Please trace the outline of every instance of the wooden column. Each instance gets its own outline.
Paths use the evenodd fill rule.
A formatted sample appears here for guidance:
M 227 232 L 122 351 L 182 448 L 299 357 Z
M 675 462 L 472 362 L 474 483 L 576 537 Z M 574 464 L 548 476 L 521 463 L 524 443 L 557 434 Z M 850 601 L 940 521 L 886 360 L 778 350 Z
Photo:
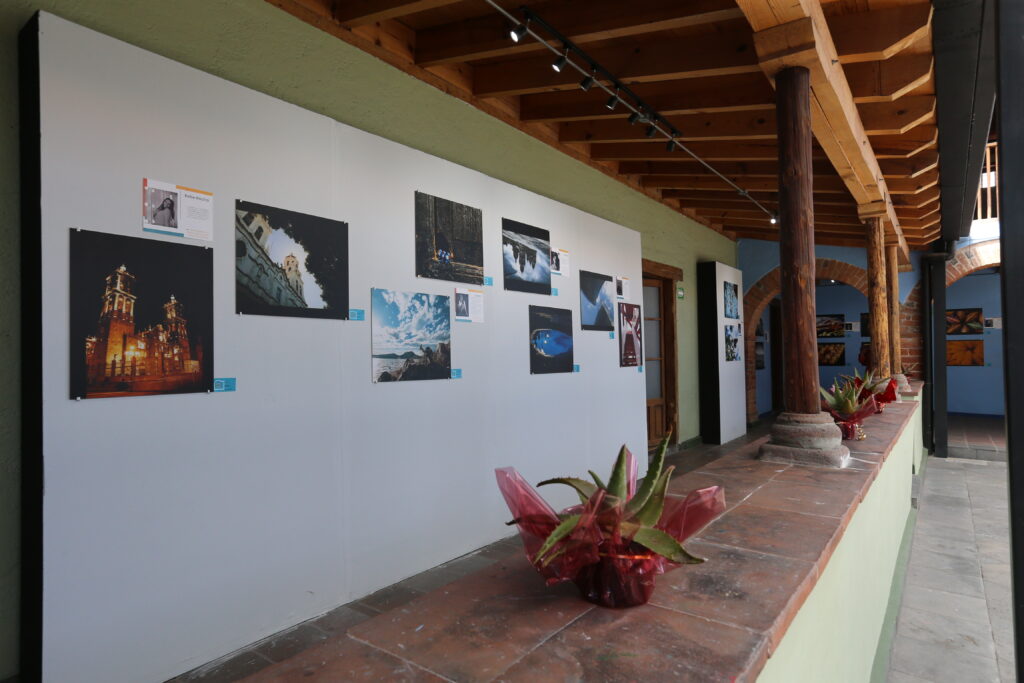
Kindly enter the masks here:
M 886 245 L 885 250 L 886 257 L 888 301 L 890 348 L 890 366 L 892 375 L 902 375 L 902 362 L 900 310 L 898 256 L 898 249 L 896 245 Z
M 887 293 L 884 236 L 884 229 L 880 215 L 867 217 L 867 250 L 868 300 L 870 332 L 871 369 L 877 377 L 886 378 L 891 376 L 890 358 L 889 305 Z
M 776 74 L 779 165 L 779 198 L 781 302 L 785 338 L 784 351 L 784 411 L 792 413 L 819 413 L 820 408 L 815 299 L 816 286 L 813 223 L 812 167 L 809 72 L 805 67 L 789 67 Z

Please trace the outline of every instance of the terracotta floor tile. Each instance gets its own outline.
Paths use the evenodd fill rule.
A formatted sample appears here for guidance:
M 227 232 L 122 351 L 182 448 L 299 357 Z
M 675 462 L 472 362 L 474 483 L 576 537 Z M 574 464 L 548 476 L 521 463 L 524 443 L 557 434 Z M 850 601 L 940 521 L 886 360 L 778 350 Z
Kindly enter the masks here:
M 708 560 L 704 564 L 684 566 L 669 572 L 659 578 L 651 603 L 670 609 L 681 611 L 757 631 L 772 634 L 788 623 L 812 587 L 815 579 L 814 566 L 809 562 L 698 541 L 687 543 L 688 550 Z
M 367 681 L 440 682 L 445 680 L 377 649 L 342 635 L 330 639 L 322 644 L 307 650 L 285 661 L 266 668 L 251 676 L 241 679 L 247 683 L 285 683 L 293 681 Z
M 832 543 L 842 525 L 838 519 L 761 507 L 745 503 L 727 512 L 702 531 L 698 537 L 702 540 L 813 562 L 817 562 Z
M 847 489 L 828 489 L 810 485 L 772 480 L 756 491 L 747 500 L 748 504 L 769 508 L 833 517 L 841 517 L 846 514 L 852 504 L 859 496 L 859 492 Z
M 523 556 L 501 562 L 414 600 L 400 608 L 352 628 L 350 635 L 453 680 L 462 681 L 489 680 L 501 673 L 553 634 L 593 607 L 579 598 L 575 586 L 566 583 L 548 587 Z
M 621 610 L 596 608 L 540 646 L 497 680 L 552 683 L 586 681 L 696 681 L 704 682 L 744 680 L 745 673 L 760 668 L 763 662 L 764 642 L 760 634 L 654 606 L 647 605 Z

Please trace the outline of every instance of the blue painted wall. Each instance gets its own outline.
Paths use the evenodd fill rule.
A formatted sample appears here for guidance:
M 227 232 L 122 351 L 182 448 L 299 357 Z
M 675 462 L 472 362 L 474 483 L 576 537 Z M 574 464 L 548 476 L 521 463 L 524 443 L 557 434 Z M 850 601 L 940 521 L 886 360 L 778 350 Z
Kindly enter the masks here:
M 770 311 L 767 306 L 761 317 L 763 323 L 764 337 L 755 337 L 755 342 L 764 342 L 765 356 L 765 369 L 756 370 L 756 402 L 758 415 L 762 415 L 772 409 L 771 359 L 770 338 Z
M 860 322 L 860 314 L 867 312 L 867 298 L 853 287 L 846 285 L 816 287 L 817 309 L 818 314 L 843 314 L 846 322 Z M 852 375 L 855 369 L 863 374 L 865 367 L 857 362 L 861 344 L 869 340 L 858 331 L 847 331 L 844 338 L 819 338 L 818 343 L 842 343 L 846 344 L 845 366 L 819 366 L 819 379 L 822 386 L 829 387 L 839 375 Z
M 983 339 L 985 343 L 985 367 L 947 367 L 948 389 L 948 408 L 949 412 L 1001 415 L 1005 415 L 1003 373 L 1003 329 L 986 328 L 983 335 L 954 335 L 947 338 L 953 340 Z M 966 276 L 947 288 L 947 309 L 981 307 L 986 318 L 1001 317 L 1000 275 L 995 274 Z

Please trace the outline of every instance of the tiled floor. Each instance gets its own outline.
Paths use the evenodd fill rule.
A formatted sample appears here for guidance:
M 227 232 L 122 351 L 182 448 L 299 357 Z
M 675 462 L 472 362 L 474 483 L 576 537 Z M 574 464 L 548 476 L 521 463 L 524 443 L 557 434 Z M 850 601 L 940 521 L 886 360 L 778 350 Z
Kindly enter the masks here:
M 924 470 L 918 513 L 902 601 L 890 660 L 889 681 L 896 683 L 935 683 L 969 681 L 1015 681 L 1011 610 L 1009 532 L 1005 462 L 972 459 L 930 458 Z
M 1005 461 L 1007 457 L 1004 417 L 996 416 L 950 413 L 947 420 L 949 457 L 986 460 Z
M 342 606 L 326 614 L 276 634 L 219 660 L 212 662 L 173 679 L 174 683 L 196 682 L 205 683 L 223 683 L 245 679 L 270 666 L 288 659 L 375 616 L 406 604 L 415 598 L 458 579 L 493 565 L 521 548 L 518 535 L 500 541 L 383 589 L 373 594 Z M 668 464 L 676 465 L 676 475 L 682 475 L 700 468 L 739 446 L 755 441 L 767 433 L 768 426 L 767 422 L 752 428 L 745 436 L 725 446 L 700 445 L 670 454 Z M 369 667 L 359 673 L 386 679 L 417 680 L 416 672 L 393 669 L 397 661 L 386 660 L 365 664 L 367 658 L 355 656 L 362 653 L 337 653 L 339 657 L 343 654 L 351 654 Z M 337 671 L 338 680 L 347 680 L 351 677 L 345 672 Z M 330 672 L 320 671 L 321 680 L 328 680 Z M 358 644 L 348 643 L 347 647 L 360 648 Z

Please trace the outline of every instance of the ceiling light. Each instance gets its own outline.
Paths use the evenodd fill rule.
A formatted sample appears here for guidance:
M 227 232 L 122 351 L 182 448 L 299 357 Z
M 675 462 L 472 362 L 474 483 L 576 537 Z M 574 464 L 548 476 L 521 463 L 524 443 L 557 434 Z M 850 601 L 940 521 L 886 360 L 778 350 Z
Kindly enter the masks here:
M 652 138 L 657 133 L 657 129 L 654 125 L 650 125 L 646 130 L 645 134 L 647 138 Z
M 588 91 L 593 86 L 594 82 L 594 77 L 591 75 L 587 75 L 580 83 L 580 88 L 584 91 Z
M 567 58 L 568 50 L 566 50 L 566 53 L 558 57 L 552 64 L 553 70 L 560 73 L 567 63 Z
M 610 110 L 614 110 L 620 101 L 617 89 L 615 93 L 610 97 L 606 104 L 606 108 Z
M 772 216 L 770 219 L 770 223 L 773 225 L 777 223 L 777 218 L 776 216 Z
M 668 152 L 673 152 L 676 146 L 676 142 L 674 138 L 670 138 L 668 141 L 666 148 Z
M 518 43 L 528 32 L 527 26 L 523 24 L 519 24 L 510 30 L 510 36 L 513 41 Z

